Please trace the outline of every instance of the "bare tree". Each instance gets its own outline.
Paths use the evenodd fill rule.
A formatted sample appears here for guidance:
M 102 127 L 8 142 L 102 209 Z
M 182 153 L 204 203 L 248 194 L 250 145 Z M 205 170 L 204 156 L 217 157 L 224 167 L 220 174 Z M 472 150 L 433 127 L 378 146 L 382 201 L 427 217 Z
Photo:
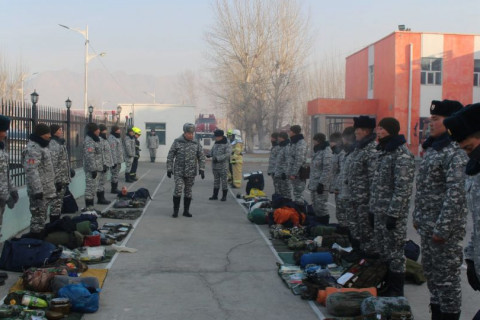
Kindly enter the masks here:
M 186 70 L 180 74 L 179 74 L 176 86 L 177 86 L 177 90 L 182 104 L 186 104 L 197 105 L 198 99 L 198 82 L 197 77 L 194 71 L 190 70 Z
M 27 73 L 24 65 L 21 61 L 17 62 L 15 68 L 13 68 L 4 56 L 0 55 L 0 98 L 8 100 L 16 100 L 23 101 L 23 97 L 21 97 L 21 88 L 23 79 Z

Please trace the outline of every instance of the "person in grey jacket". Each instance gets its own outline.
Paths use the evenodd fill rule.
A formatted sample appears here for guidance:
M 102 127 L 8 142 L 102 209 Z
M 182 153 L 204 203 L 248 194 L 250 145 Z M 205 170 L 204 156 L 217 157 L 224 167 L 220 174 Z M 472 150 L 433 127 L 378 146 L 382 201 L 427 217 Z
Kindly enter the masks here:
M 110 145 L 107 139 L 107 127 L 103 124 L 99 124 L 100 133 L 99 135 L 102 153 L 102 161 L 103 167 L 102 165 L 103 170 L 99 173 L 97 191 L 97 204 L 111 204 L 105 197 L 104 185 L 105 185 L 107 177 L 107 172 L 113 165 L 112 151 L 111 150 Z
M 444 120 L 444 124 L 453 140 L 457 141 L 459 145 L 467 154 L 469 158 L 465 172 L 467 176 L 465 185 L 466 191 L 468 210 L 472 214 L 473 226 L 470 241 L 464 250 L 468 282 L 474 291 L 480 291 L 480 103 L 469 105 Z M 474 318 L 475 319 L 480 319 L 480 309 Z
M 9 171 L 9 165 L 8 167 L 9 159 L 8 154 L 5 150 L 5 139 L 8 131 L 10 127 L 10 119 L 4 115 L 0 115 L 0 233 L 3 215 L 5 209 L 5 205 L 9 205 L 9 208 L 13 208 L 19 197 L 17 190 L 13 182 L 10 178 Z
M 124 148 L 125 166 L 126 164 L 125 173 L 125 180 L 127 183 L 130 182 L 134 182 L 131 177 L 130 173 L 131 173 L 132 166 L 135 155 L 136 149 L 135 140 L 135 136 L 132 128 L 128 128 L 127 133 L 124 139 Z
M 222 196 L 221 201 L 226 201 L 228 191 L 227 176 L 228 164 L 229 156 L 231 152 L 231 148 L 230 144 L 227 139 L 224 135 L 224 131 L 218 129 L 214 131 L 215 143 L 210 152 L 208 157 L 212 159 L 212 169 L 214 177 L 214 184 L 213 195 L 208 200 L 217 200 L 219 191 L 221 185 L 222 189 Z
M 278 152 L 274 174 L 274 182 L 277 186 L 277 193 L 286 199 L 291 199 L 292 194 L 291 189 L 291 181 L 287 178 L 287 174 L 289 155 L 290 141 L 286 132 L 280 132 L 278 138 L 279 151 Z
M 113 166 L 111 168 L 111 194 L 118 194 L 119 190 L 118 189 L 118 180 L 119 174 L 121 167 L 121 165 L 124 161 L 124 152 L 121 139 L 121 131 L 119 126 L 114 125 L 111 129 L 110 136 L 109 134 L 108 141 L 110 146 L 111 154 L 113 162 Z
M 83 149 L 83 165 L 85 174 L 86 182 L 85 197 L 86 209 L 92 209 L 94 205 L 94 194 L 97 189 L 98 183 L 98 173 L 103 171 L 102 145 L 101 145 L 99 136 L 100 130 L 97 124 L 93 123 L 89 123 L 86 127 L 86 134 Z
M 347 182 L 347 179 L 350 173 L 349 170 L 352 159 L 352 154 L 355 148 L 355 136 L 354 132 L 355 130 L 353 126 L 349 126 L 343 130 L 342 137 L 345 155 L 340 163 L 340 170 L 336 190 L 338 190 L 338 197 L 336 197 L 336 216 L 339 226 L 343 233 L 350 234 L 350 230 L 354 225 L 355 222 L 348 219 L 348 215 L 353 209 L 351 203 L 351 199 Z
M 157 135 L 156 134 L 155 129 L 152 128 L 150 133 L 147 137 L 147 148 L 149 149 L 151 161 L 152 163 L 155 162 L 157 150 L 159 146 L 159 139 Z
M 54 222 L 60 218 L 65 193 L 66 189 L 71 181 L 71 176 L 73 176 L 75 171 L 70 168 L 70 163 L 68 153 L 65 145 L 64 132 L 61 126 L 54 124 L 50 126 L 51 132 L 51 139 L 48 147 L 50 151 L 55 175 L 55 186 L 59 188 L 57 191 L 56 197 L 52 200 L 50 210 L 50 222 Z
M 278 134 L 279 133 L 275 132 L 271 134 L 271 142 L 272 146 L 270 151 L 269 162 L 268 166 L 267 173 L 272 179 L 274 187 L 274 193 L 278 193 L 278 186 L 275 179 L 274 178 L 275 174 L 275 170 L 277 159 L 277 158 L 280 148 L 278 144 Z
M 331 163 L 332 153 L 328 142 L 326 142 L 326 136 L 322 133 L 318 133 L 313 136 L 313 141 L 314 145 L 312 158 L 310 166 L 310 178 L 308 188 L 310 190 L 311 194 L 312 205 L 318 222 L 325 224 L 329 224 L 329 216 L 326 204 L 328 200 L 329 188 L 331 177 Z
M 43 123 L 39 123 L 34 128 L 33 132 L 30 136 L 26 147 L 22 153 L 22 162 L 25 172 L 25 177 L 27 188 L 27 192 L 30 202 L 30 210 L 32 215 L 30 223 L 30 233 L 29 237 L 43 239 L 48 207 L 48 202 L 56 196 L 56 194 L 61 188 L 60 184 L 55 185 L 55 174 L 52 162 L 50 150 L 48 148 L 51 135 L 51 130 L 49 126 Z
M 175 186 L 173 196 L 174 212 L 171 216 L 177 219 L 178 215 L 182 191 L 184 194 L 184 209 L 183 216 L 188 217 L 193 217 L 189 210 L 192 198 L 192 190 L 197 170 L 203 180 L 205 177 L 205 156 L 201 144 L 196 140 L 194 140 L 195 125 L 191 123 L 185 123 L 183 127 L 183 134 L 174 141 L 169 151 L 167 158 L 167 175 L 169 179 L 174 174 Z
M 291 126 L 289 131 L 290 141 L 290 145 L 288 157 L 288 164 L 287 175 L 289 178 L 292 186 L 293 196 L 292 200 L 300 204 L 304 204 L 303 192 L 306 186 L 306 180 L 300 178 L 299 173 L 300 169 L 306 162 L 306 156 L 307 146 L 303 134 L 301 134 L 301 127 L 298 125 Z

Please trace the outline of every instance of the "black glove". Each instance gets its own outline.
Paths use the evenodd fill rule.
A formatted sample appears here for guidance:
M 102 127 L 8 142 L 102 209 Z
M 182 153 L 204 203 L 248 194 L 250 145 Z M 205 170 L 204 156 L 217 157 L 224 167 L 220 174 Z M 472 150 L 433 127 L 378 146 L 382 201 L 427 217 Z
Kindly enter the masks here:
M 206 178 L 205 177 L 205 175 L 204 170 L 199 170 L 199 173 L 202 179 Z
M 368 214 L 368 220 L 371 227 L 374 228 L 374 222 L 375 218 L 374 213 L 370 212 Z
M 0 198 L 0 207 L 3 207 L 1 208 L 5 207 L 6 204 L 6 200 Z
M 394 230 L 396 227 L 397 218 L 391 217 L 392 216 L 387 216 L 386 219 L 386 223 L 385 223 L 387 230 Z
M 75 177 L 76 173 L 77 172 L 73 169 L 70 169 L 70 176 L 71 178 Z
M 97 175 L 97 173 L 98 172 L 95 171 L 91 172 L 91 175 L 92 179 L 96 179 Z
M 118 164 L 114 164 L 112 167 L 112 169 L 116 169 L 117 165 Z
M 282 180 L 286 180 L 287 178 L 286 173 L 282 173 L 281 178 Z
M 55 184 L 55 188 L 57 193 L 61 191 L 62 187 L 62 183 L 60 182 L 56 182 Z
M 16 203 L 17 203 L 19 199 L 18 191 L 15 190 L 10 192 L 10 196 L 15 204 Z
M 170 178 L 171 178 L 172 174 L 172 171 L 167 171 L 167 177 Z
M 317 185 L 317 186 L 316 190 L 317 194 L 323 194 L 324 190 L 324 185 L 320 183 Z
M 206 155 L 207 158 L 211 158 L 213 156 L 209 154 Z
M 467 259 L 466 261 L 465 259 L 467 266 L 467 275 L 468 281 L 473 290 L 478 291 L 480 291 L 480 282 L 476 274 L 474 263 L 472 260 Z
M 105 164 L 103 167 L 103 171 L 101 172 L 106 173 L 108 169 L 108 168 Z
M 43 198 L 43 193 L 41 192 L 39 193 L 37 193 L 33 195 L 33 199 L 36 200 L 42 200 Z
M 218 161 L 216 157 L 213 157 L 212 159 L 213 163 L 218 163 Z

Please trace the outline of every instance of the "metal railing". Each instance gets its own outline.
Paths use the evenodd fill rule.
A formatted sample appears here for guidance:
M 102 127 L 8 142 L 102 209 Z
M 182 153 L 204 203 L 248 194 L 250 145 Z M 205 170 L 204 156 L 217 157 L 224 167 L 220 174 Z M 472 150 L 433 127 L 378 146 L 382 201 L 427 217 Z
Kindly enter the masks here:
M 34 126 L 38 123 L 44 123 L 48 125 L 57 124 L 63 126 L 65 134 L 66 143 L 72 168 L 78 168 L 83 166 L 83 144 L 85 133 L 85 127 L 89 119 L 83 115 L 72 114 L 70 109 L 33 105 L 29 103 L 23 103 L 16 101 L 6 101 L 1 99 L 0 114 L 10 117 L 10 129 L 7 136 L 6 145 L 10 160 L 9 162 L 10 176 L 17 186 L 21 186 L 25 184 L 25 175 L 21 160 L 22 151 L 24 150 Z M 104 121 L 94 121 L 105 124 L 110 130 L 110 127 L 117 124 L 123 129 L 125 123 L 121 123 L 104 119 Z

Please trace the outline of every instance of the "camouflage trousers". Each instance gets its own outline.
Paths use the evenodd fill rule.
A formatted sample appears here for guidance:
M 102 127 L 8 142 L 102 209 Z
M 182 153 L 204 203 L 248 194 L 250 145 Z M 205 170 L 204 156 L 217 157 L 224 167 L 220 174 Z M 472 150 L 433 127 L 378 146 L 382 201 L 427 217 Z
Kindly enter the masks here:
M 60 217 L 62 209 L 64 196 L 66 191 L 66 185 L 62 185 L 62 189 L 58 192 L 57 192 L 55 197 L 51 199 L 47 205 L 47 208 L 49 204 L 50 206 L 50 217 Z
M 97 177 L 94 179 L 92 178 L 91 173 L 86 173 L 86 184 L 85 195 L 85 199 L 93 200 L 94 198 L 94 196 L 97 190 L 98 185 L 98 181 L 100 173 L 101 172 L 97 172 Z
M 368 253 L 377 253 L 378 250 L 373 237 L 373 229 L 370 224 L 368 218 L 369 209 L 369 205 L 360 203 L 361 204 L 352 203 L 352 214 L 348 216 L 349 224 L 351 233 L 354 238 L 360 241 L 360 248 Z
M 283 180 L 279 177 L 280 178 L 275 177 L 274 180 L 275 182 L 276 180 L 277 188 L 278 188 L 277 193 L 283 197 L 284 198 L 291 199 L 291 193 L 292 189 L 291 185 L 290 180 L 286 179 L 287 180 Z
M 459 313 L 461 310 L 461 305 L 462 299 L 460 277 L 460 268 L 462 264 L 463 256 L 462 246 L 460 241 L 456 242 L 452 242 L 448 240 L 445 244 L 439 244 L 433 243 L 431 234 L 430 236 L 422 235 L 421 238 L 422 262 L 424 273 L 427 280 L 427 285 L 430 292 L 430 300 L 431 304 L 440 305 L 442 313 Z
M 295 202 L 303 203 L 304 201 L 303 193 L 306 187 L 306 181 L 298 178 L 294 178 L 296 179 L 290 180 L 292 188 L 293 198 L 291 199 Z
M 218 170 L 217 169 L 213 169 L 214 183 L 214 188 L 219 188 L 219 190 L 221 186 L 221 190 L 225 190 L 228 189 L 227 176 L 227 171 L 226 169 L 222 169 Z
M 130 157 L 126 156 L 125 159 L 125 164 L 126 166 L 125 173 L 130 173 L 131 171 L 131 169 L 134 157 Z
M 348 220 L 348 215 L 352 210 L 350 203 L 348 199 L 341 198 L 340 196 L 336 196 L 335 198 L 336 202 L 336 217 L 339 225 L 342 226 L 351 228 L 350 224 L 352 223 Z
M 183 190 L 184 197 L 187 198 L 192 198 L 192 188 L 194 184 L 195 177 L 184 177 L 176 175 L 174 175 L 174 179 L 175 185 L 173 197 L 181 197 Z
M 328 200 L 328 192 L 323 192 L 322 194 L 318 194 L 316 190 L 315 191 L 311 191 L 311 198 L 312 204 L 315 214 L 315 216 L 320 217 L 322 217 L 328 215 L 327 204 L 326 204 Z
M 111 174 L 111 182 L 114 183 L 118 183 L 118 179 L 120 170 L 121 168 L 121 164 L 117 164 L 115 168 L 113 167 L 110 168 Z
M 107 180 L 107 175 L 108 169 L 107 172 L 103 172 L 103 171 L 98 173 L 97 182 L 98 180 L 97 188 L 97 192 L 103 192 L 104 190 L 104 186 Z
M 0 235 L 1 237 L 2 228 L 3 216 L 5 209 L 5 205 L 0 205 Z
M 31 215 L 30 228 L 30 232 L 37 233 L 44 231 L 45 226 L 49 200 L 45 199 L 39 200 L 35 200 L 31 196 L 29 200 L 30 202 L 30 209 Z
M 274 193 L 277 194 L 279 193 L 279 184 L 278 179 L 274 179 L 276 178 L 272 175 L 272 180 L 274 188 Z
M 374 239 L 377 246 L 377 251 L 380 255 L 381 259 L 388 264 L 390 271 L 397 273 L 405 273 L 406 269 L 406 259 L 404 253 L 405 240 L 407 231 L 407 218 L 397 219 L 396 226 L 394 230 L 388 230 L 386 227 L 386 215 L 380 212 L 375 212 L 374 227 Z
M 156 157 L 157 149 L 155 148 L 149 148 L 150 157 L 153 158 L 155 158 Z

